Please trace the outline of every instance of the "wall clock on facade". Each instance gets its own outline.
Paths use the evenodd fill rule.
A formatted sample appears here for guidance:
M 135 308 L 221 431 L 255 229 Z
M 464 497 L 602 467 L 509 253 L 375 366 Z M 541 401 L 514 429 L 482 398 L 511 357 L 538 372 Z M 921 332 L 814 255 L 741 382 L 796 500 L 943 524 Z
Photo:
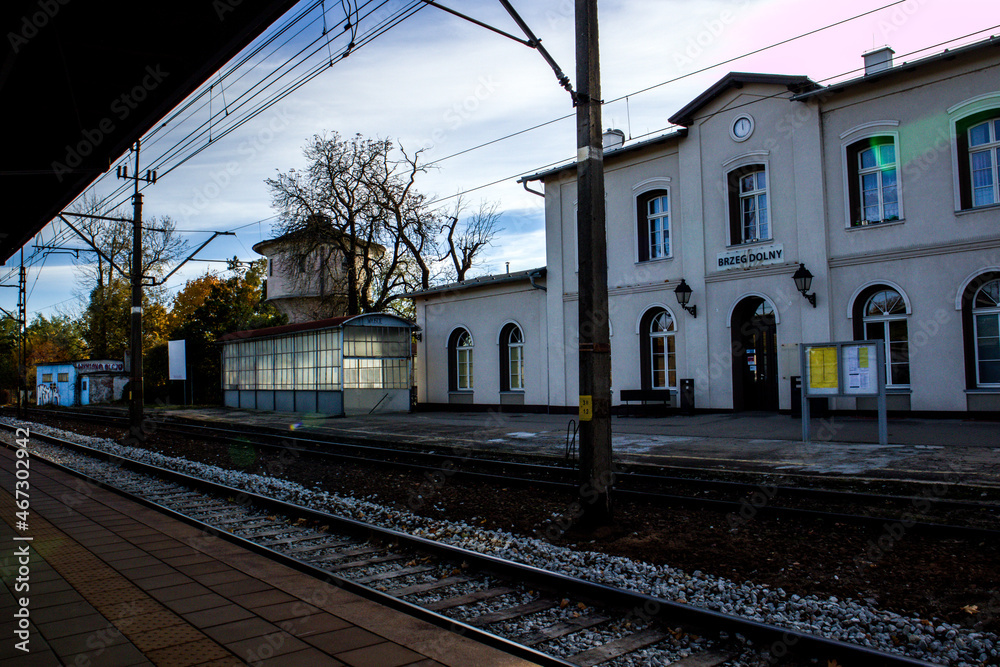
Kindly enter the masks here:
M 731 127 L 731 134 L 733 139 L 737 141 L 744 141 L 750 136 L 754 128 L 753 118 L 748 115 L 742 115 L 735 120 Z

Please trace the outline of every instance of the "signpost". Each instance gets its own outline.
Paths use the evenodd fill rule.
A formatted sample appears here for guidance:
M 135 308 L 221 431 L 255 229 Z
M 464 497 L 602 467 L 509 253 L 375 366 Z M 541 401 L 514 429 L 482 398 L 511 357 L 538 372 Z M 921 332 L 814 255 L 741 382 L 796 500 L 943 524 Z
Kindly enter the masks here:
M 168 341 L 168 376 L 171 381 L 177 380 L 184 381 L 184 400 L 187 401 L 186 349 L 186 344 L 185 340 Z
M 802 441 L 808 445 L 810 438 L 810 421 L 809 398 L 820 397 L 846 397 L 877 396 L 879 445 L 888 445 L 886 408 L 885 369 L 885 353 L 884 342 L 879 340 L 857 341 L 803 344 L 800 348 L 802 376 Z

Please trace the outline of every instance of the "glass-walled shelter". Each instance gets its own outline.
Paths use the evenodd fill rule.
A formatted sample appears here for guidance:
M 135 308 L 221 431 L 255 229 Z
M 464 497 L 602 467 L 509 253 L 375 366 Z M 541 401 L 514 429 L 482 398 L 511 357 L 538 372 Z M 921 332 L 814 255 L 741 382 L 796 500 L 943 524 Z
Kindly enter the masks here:
M 224 400 L 227 406 L 240 408 L 335 415 L 409 411 L 412 370 L 412 323 L 395 315 L 379 313 L 328 319 L 228 334 L 220 340 L 223 346 L 222 377 Z

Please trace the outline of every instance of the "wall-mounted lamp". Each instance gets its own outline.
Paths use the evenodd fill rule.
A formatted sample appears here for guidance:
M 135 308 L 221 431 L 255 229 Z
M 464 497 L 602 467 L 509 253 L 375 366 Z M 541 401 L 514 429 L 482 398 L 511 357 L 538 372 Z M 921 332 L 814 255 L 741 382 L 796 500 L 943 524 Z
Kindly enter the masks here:
M 675 288 L 674 292 L 678 302 L 683 309 L 690 313 L 693 317 L 697 317 L 696 311 L 697 306 L 688 306 L 693 289 L 682 278 L 679 285 Z
M 816 305 L 816 293 L 809 294 L 808 292 L 811 286 L 813 276 L 804 266 L 801 262 L 800 266 L 792 276 L 797 289 L 811 304 L 815 309 Z

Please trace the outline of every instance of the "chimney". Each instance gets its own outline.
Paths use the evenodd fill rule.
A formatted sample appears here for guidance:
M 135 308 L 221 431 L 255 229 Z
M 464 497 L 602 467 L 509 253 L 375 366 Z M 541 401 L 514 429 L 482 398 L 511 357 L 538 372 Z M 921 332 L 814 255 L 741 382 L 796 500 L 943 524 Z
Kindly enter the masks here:
M 865 53 L 863 55 L 866 76 L 885 70 L 890 69 L 893 65 L 893 49 L 886 45 Z
M 608 128 L 603 134 L 603 148 L 605 151 L 621 147 L 624 144 L 625 136 L 622 130 Z

